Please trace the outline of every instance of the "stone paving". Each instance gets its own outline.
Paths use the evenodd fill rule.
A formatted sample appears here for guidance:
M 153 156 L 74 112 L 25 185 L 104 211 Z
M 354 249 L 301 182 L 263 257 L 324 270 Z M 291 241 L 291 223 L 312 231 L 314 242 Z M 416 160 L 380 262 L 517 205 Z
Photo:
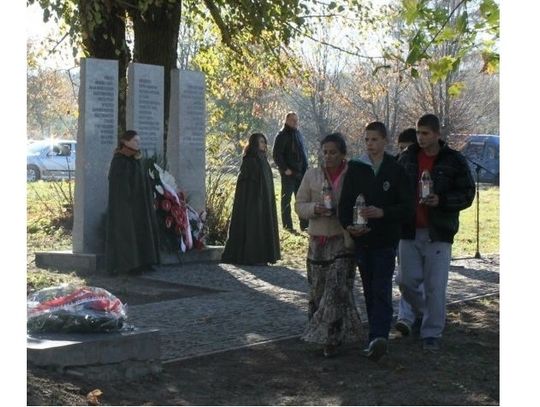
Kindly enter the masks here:
M 301 334 L 307 319 L 307 297 L 308 287 L 305 271 L 277 266 L 266 267 L 246 266 L 236 266 L 225 264 L 193 264 L 181 266 L 162 266 L 155 272 L 148 274 L 144 278 L 186 285 L 222 290 L 214 294 L 209 294 L 128 307 L 129 322 L 139 328 L 157 328 L 161 330 L 162 361 L 186 358 Z M 499 256 L 491 256 L 481 259 L 452 260 L 448 286 L 448 302 L 450 303 L 498 292 L 499 288 Z M 354 294 L 362 319 L 366 320 L 361 284 L 357 273 Z M 397 313 L 398 289 L 394 286 L 394 308 Z

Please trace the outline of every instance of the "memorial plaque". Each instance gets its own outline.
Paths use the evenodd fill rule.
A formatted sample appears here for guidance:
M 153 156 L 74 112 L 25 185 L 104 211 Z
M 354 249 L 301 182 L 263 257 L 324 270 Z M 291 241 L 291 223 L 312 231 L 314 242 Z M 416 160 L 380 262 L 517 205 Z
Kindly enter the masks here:
M 163 123 L 164 115 L 164 68 L 160 66 L 136 63 L 130 63 L 128 69 L 128 84 L 126 114 L 126 129 L 131 129 L 136 131 L 141 138 L 141 149 L 146 157 L 150 157 L 154 155 L 161 157 L 163 156 L 163 141 L 164 127 Z
M 82 58 L 80 69 L 79 112 L 77 142 L 77 154 L 75 178 L 75 192 L 73 238 L 73 253 L 102 253 L 104 249 L 105 230 L 104 217 L 107 209 L 108 193 L 108 171 L 114 150 L 117 145 L 118 91 L 118 61 L 92 58 Z
M 170 169 L 178 184 L 180 189 L 185 192 L 189 204 L 199 212 L 205 209 L 206 203 L 205 176 L 206 172 L 205 163 L 205 78 L 201 72 L 182 70 L 171 70 L 171 93 L 169 125 L 167 143 L 167 158 Z

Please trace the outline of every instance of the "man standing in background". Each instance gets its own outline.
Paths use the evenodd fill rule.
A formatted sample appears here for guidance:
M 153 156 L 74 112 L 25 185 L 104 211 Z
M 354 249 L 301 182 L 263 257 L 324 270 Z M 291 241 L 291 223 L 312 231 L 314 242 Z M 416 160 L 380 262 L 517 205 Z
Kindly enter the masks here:
M 305 150 L 303 137 L 298 128 L 299 119 L 297 114 L 291 111 L 287 113 L 283 127 L 276 136 L 273 149 L 273 159 L 278 168 L 281 175 L 281 214 L 283 227 L 290 232 L 294 232 L 291 214 L 291 200 L 293 192 L 296 195 L 303 177 L 308 167 L 306 150 Z M 303 232 L 308 226 L 308 220 L 299 218 L 300 228 Z

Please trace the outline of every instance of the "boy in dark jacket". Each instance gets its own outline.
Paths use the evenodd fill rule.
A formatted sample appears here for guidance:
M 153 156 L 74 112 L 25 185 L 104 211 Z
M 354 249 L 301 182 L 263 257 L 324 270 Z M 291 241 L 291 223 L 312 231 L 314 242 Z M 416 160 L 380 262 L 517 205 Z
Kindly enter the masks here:
M 399 247 L 400 269 L 397 280 L 403 298 L 412 308 L 401 307 L 396 329 L 406 335 L 410 333 L 412 325 L 417 317 L 422 319 L 420 330 L 424 350 L 437 351 L 441 348 L 439 342 L 445 324 L 446 310 L 446 292 L 453 239 L 458 230 L 459 222 L 459 212 L 472 204 L 475 192 L 474 182 L 465 159 L 460 153 L 450 148 L 440 140 L 440 127 L 438 117 L 429 113 L 419 119 L 417 125 L 418 143 L 408 147 L 399 158 L 399 162 L 406 170 L 411 188 L 417 188 L 423 170 L 429 171 L 433 185 L 431 194 L 421 201 L 417 192 L 413 203 L 416 209 L 413 217 L 403 225 Z M 421 283 L 424 287 L 424 294 L 420 288 Z
M 367 150 L 367 157 L 361 161 L 354 160 L 350 162 L 344 181 L 338 209 L 339 220 L 343 227 L 348 230 L 355 241 L 355 254 L 362 281 L 369 326 L 369 344 L 366 354 L 371 360 L 377 360 L 387 352 L 387 342 L 393 314 L 392 301 L 392 281 L 395 264 L 396 248 L 399 240 L 401 223 L 413 215 L 413 193 L 404 170 L 391 155 L 384 152 L 387 139 L 385 125 L 380 122 L 374 122 L 367 125 L 365 139 Z M 353 208 L 359 194 L 364 194 L 366 206 L 360 214 L 368 221 L 367 227 L 360 228 L 353 225 Z

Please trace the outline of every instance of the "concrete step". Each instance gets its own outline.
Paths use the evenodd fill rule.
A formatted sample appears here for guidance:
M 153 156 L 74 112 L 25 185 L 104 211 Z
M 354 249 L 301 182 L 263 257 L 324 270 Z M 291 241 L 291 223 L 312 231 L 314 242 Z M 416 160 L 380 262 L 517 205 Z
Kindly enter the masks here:
M 60 270 L 76 270 L 96 272 L 105 272 L 105 259 L 104 254 L 80 253 L 74 253 L 70 250 L 58 251 L 35 252 L 35 265 L 40 268 L 52 268 Z M 219 262 L 224 249 L 224 246 L 208 246 L 200 250 L 191 250 L 180 254 L 161 252 L 161 264 L 165 265 Z

